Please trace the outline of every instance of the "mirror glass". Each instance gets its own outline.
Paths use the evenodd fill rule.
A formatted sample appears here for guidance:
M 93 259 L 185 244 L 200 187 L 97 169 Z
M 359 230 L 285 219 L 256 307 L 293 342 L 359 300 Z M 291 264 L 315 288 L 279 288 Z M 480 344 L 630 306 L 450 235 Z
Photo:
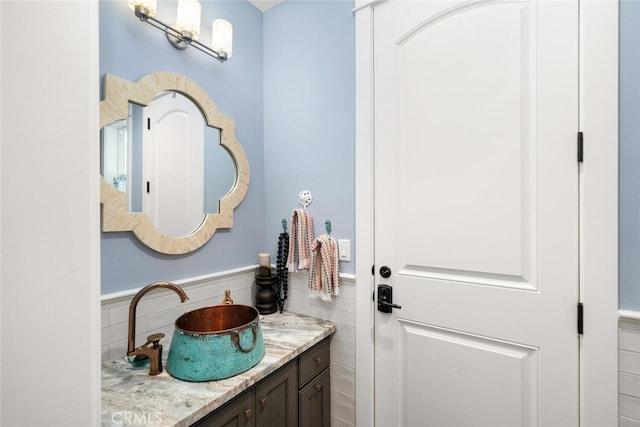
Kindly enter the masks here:
M 108 125 L 102 129 L 101 148 L 101 173 L 106 182 L 126 195 L 128 212 L 145 212 L 157 230 L 166 235 L 174 237 L 186 236 L 198 228 L 204 220 L 207 213 L 219 213 L 219 200 L 231 191 L 236 179 L 236 165 L 229 152 L 221 145 L 220 130 L 206 125 L 205 119 L 197 105 L 189 98 L 175 91 L 164 91 L 157 94 L 150 104 L 144 107 L 130 102 L 128 118 Z
M 250 178 L 249 164 L 245 151 L 236 138 L 234 119 L 221 113 L 203 88 L 185 76 L 170 72 L 157 72 L 149 74 L 134 82 L 108 74 L 104 76 L 103 99 L 100 104 L 101 144 L 101 227 L 103 232 L 131 231 L 146 246 L 160 253 L 176 255 L 193 252 L 208 242 L 218 228 L 232 228 L 234 221 L 234 211 L 247 194 Z

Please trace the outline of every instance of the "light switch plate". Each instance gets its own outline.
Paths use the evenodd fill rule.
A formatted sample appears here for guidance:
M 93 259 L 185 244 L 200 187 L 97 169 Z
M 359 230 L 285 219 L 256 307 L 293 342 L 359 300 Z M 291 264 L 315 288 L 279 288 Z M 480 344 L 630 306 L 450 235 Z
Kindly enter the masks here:
M 346 239 L 339 239 L 338 242 L 338 248 L 339 260 L 348 262 L 351 261 L 350 240 Z

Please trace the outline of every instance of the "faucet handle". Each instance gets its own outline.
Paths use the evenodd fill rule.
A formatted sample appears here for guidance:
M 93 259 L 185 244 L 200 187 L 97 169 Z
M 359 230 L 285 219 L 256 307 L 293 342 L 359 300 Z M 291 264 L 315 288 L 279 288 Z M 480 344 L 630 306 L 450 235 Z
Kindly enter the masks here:
M 150 345 L 151 344 L 154 348 L 158 346 L 159 342 L 165 335 L 164 333 L 156 333 L 151 335 L 150 334 L 147 338 L 147 342 L 141 347 L 146 347 Z
M 141 348 L 145 349 L 144 352 L 149 357 L 150 361 L 150 368 L 149 375 L 153 376 L 158 374 L 162 372 L 162 345 L 159 345 L 159 341 L 166 335 L 163 333 L 155 333 L 147 337 L 147 341 Z
M 231 292 L 230 290 L 225 290 L 225 296 L 222 302 L 222 304 L 234 304 L 234 303 L 230 296 Z

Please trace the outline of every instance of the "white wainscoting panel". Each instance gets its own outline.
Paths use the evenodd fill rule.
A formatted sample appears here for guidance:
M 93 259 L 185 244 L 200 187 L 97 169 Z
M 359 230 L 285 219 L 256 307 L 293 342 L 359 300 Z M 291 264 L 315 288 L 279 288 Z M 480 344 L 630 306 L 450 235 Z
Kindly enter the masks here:
M 340 275 L 340 294 L 330 302 L 309 298 L 307 287 L 308 272 L 289 273 L 289 288 L 284 310 L 336 322 L 338 331 L 331 337 L 331 427 L 355 427 L 355 278 L 350 275 Z M 173 333 L 175 319 L 184 312 L 207 306 L 221 303 L 226 289 L 231 290 L 231 296 L 235 303 L 253 305 L 257 288 L 255 284 L 255 265 L 244 268 L 201 277 L 179 280 L 172 282 L 182 287 L 190 299 L 182 304 L 174 292 L 164 289 L 147 293 L 138 303 L 136 314 L 136 345 L 144 343 L 148 334 L 164 332 L 163 345 L 168 349 Z M 125 357 L 127 346 L 129 305 L 138 288 L 130 291 L 102 296 L 102 363 Z
M 619 333 L 619 368 L 619 427 L 640 427 L 640 313 L 620 310 Z

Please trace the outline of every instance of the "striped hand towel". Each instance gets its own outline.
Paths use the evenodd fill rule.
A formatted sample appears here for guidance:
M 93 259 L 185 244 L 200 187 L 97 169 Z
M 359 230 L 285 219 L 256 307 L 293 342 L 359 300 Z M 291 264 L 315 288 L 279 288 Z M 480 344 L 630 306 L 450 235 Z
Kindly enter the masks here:
M 309 280 L 308 285 L 310 298 L 319 298 L 325 301 L 331 301 L 331 295 L 337 296 L 339 293 L 339 267 L 338 250 L 336 240 L 330 236 L 325 234 L 320 236 L 314 240 L 311 246 L 311 264 L 309 272 Z
M 287 263 L 287 267 L 290 272 L 295 272 L 301 269 L 305 269 L 309 268 L 310 263 L 311 245 L 314 239 L 313 232 L 313 220 L 311 215 L 306 209 L 297 209 L 292 212 L 290 223 L 290 229 L 289 236 L 290 242 Z

